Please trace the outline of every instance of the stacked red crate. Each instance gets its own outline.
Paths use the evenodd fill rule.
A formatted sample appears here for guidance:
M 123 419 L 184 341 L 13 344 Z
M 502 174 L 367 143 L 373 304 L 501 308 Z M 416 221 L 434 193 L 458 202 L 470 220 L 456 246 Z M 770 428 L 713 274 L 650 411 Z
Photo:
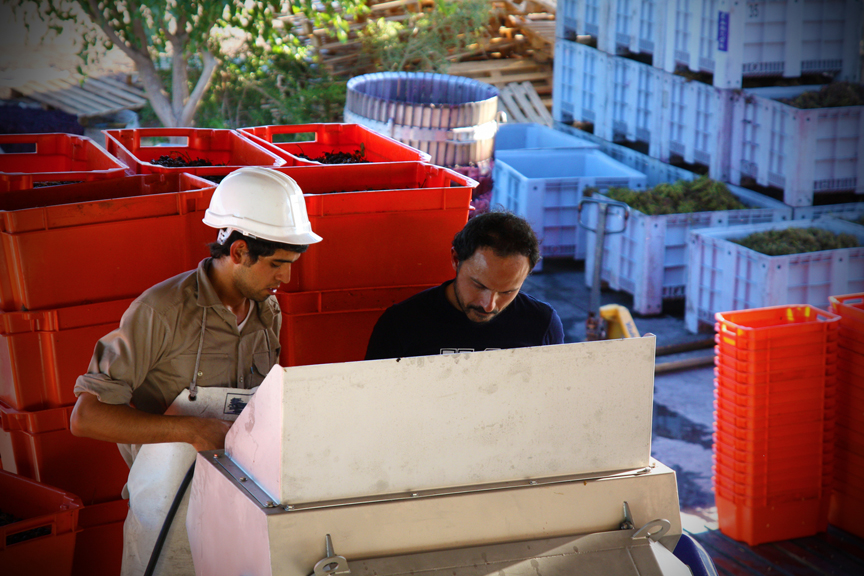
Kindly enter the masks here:
M 720 529 L 731 537 L 755 545 L 763 542 L 807 536 L 826 529 L 832 479 L 834 430 L 837 405 L 835 381 L 837 368 L 839 316 L 805 305 L 799 305 L 726 312 L 716 314 L 715 385 L 714 483 Z
M 838 344 L 837 396 L 838 400 L 837 417 L 837 428 L 835 440 L 834 492 L 829 513 L 829 522 L 859 536 L 864 536 L 864 529 L 860 520 L 864 512 L 864 293 L 830 297 L 832 312 L 840 316 Z

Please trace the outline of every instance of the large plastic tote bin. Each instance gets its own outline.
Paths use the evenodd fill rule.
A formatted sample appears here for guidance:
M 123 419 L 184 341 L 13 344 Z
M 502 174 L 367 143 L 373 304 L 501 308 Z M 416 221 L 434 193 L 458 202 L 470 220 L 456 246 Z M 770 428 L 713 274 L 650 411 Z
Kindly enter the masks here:
M 132 302 L 132 298 L 42 311 L 0 313 L 0 401 L 17 410 L 34 411 L 74 405 L 76 399 L 72 391 L 77 377 L 86 372 L 96 343 L 100 338 L 118 327 L 121 316 Z
M 159 282 L 195 267 L 200 260 L 210 255 L 206 243 L 215 240 L 215 231 L 203 224 L 202 219 L 215 187 L 213 183 L 189 174 L 154 174 L 0 194 L 0 310 L 9 311 L 48 309 L 135 296 Z
M 391 286 L 357 289 L 277 294 L 283 318 L 280 340 L 282 346 L 280 365 L 293 366 L 360 361 L 364 359 L 368 342 L 375 324 L 388 307 L 435 285 Z
M 0 567 L 4 576 L 30 576 L 34 575 L 59 576 L 71 574 L 81 502 L 77 495 L 4 471 L 0 471 L 0 512 L 18 520 L 10 523 L 0 523 Z
M 4 470 L 71 492 L 79 496 L 85 505 L 119 499 L 129 471 L 128 467 L 114 443 L 73 436 L 69 428 L 72 407 L 59 408 L 32 412 L 17 411 L 0 402 L 0 458 Z
M 730 92 L 730 121 L 731 139 L 729 166 L 731 183 L 740 184 L 743 178 L 750 177 L 762 186 L 770 186 L 782 189 L 784 203 L 796 207 L 806 207 L 814 204 L 814 196 L 824 193 L 851 191 L 861 195 L 864 191 L 864 105 L 802 109 L 780 101 L 780 98 L 793 98 L 804 92 L 819 90 L 822 86 L 810 86 L 769 87 L 748 89 L 741 92 Z
M 241 167 L 248 166 L 278 167 L 287 164 L 284 159 L 233 130 L 225 129 L 167 128 L 139 128 L 118 130 L 103 130 L 108 150 L 128 165 L 132 174 L 171 173 L 190 173 L 216 180 Z M 167 167 L 151 162 L 165 155 L 181 159 L 187 163 L 202 160 L 213 164 L 209 166 L 196 166 Z
M 128 169 L 127 165 L 115 158 L 90 138 L 71 134 L 50 133 L 46 134 L 0 134 L 0 146 L 6 146 L 16 150 L 23 148 L 28 151 L 0 153 L 0 192 L 73 182 L 90 181 L 122 177 Z
M 808 304 L 824 309 L 828 309 L 829 297 L 834 294 L 853 293 L 864 290 L 864 228 L 839 219 L 821 219 L 813 221 L 782 222 L 724 228 L 692 230 L 689 235 L 688 260 L 688 274 L 686 286 L 685 326 L 690 332 L 697 333 L 702 325 L 713 326 L 715 313 L 727 310 L 740 310 L 790 304 Z M 859 247 L 777 256 L 764 255 L 729 240 L 742 238 L 752 233 L 793 227 L 804 228 L 813 226 L 837 233 L 849 233 L 857 238 Z
M 321 123 L 319 124 L 287 125 L 274 125 L 240 128 L 237 132 L 287 161 L 287 165 L 321 165 L 314 159 L 323 157 L 327 153 L 335 153 L 360 154 L 364 161 L 373 163 L 411 161 L 430 162 L 430 155 L 358 124 Z M 313 139 L 286 142 L 277 140 L 288 135 L 306 138 L 308 134 L 314 135 Z
M 566 148 L 599 148 L 599 145 L 588 140 L 574 136 L 538 123 L 505 123 L 499 125 L 495 138 L 495 152 L 510 150 L 535 149 Z
M 626 187 L 636 190 L 645 189 L 646 175 L 628 167 L 597 150 L 589 149 L 541 149 L 537 150 L 509 150 L 497 152 L 493 172 L 493 185 L 492 206 L 500 205 L 528 220 L 541 243 L 543 257 L 567 257 L 575 259 L 585 259 L 585 230 L 579 226 L 578 208 L 585 187 L 595 187 L 602 191 L 612 187 Z
M 451 170 L 417 162 L 380 164 L 356 164 L 333 166 L 286 167 L 278 169 L 293 178 L 303 191 L 312 229 L 323 237 L 323 241 L 310 247 L 293 266 L 291 281 L 280 288 L 283 292 L 314 291 L 368 287 L 437 284 L 454 277 L 449 252 L 453 237 L 467 223 L 472 191 L 477 182 Z

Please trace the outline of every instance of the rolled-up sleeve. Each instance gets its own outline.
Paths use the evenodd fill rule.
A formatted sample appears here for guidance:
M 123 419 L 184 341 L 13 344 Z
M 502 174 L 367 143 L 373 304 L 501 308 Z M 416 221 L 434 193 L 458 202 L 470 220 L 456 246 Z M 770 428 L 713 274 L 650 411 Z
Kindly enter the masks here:
M 74 387 L 74 393 L 77 398 L 83 392 L 88 392 L 97 396 L 100 401 L 109 404 L 129 404 L 135 389 L 143 383 L 147 375 L 170 344 L 171 333 L 167 321 L 146 304 L 137 301 L 132 303 L 122 317 L 119 327 L 99 340 L 97 343 L 86 374 L 79 376 Z

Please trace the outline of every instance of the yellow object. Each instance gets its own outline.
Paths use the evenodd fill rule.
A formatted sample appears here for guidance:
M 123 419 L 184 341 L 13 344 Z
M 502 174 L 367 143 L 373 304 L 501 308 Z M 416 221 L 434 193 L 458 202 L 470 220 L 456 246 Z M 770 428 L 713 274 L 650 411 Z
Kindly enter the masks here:
M 607 323 L 607 339 L 614 339 L 640 337 L 639 331 L 636 327 L 629 310 L 625 307 L 617 304 L 608 304 L 599 308 L 600 315 Z

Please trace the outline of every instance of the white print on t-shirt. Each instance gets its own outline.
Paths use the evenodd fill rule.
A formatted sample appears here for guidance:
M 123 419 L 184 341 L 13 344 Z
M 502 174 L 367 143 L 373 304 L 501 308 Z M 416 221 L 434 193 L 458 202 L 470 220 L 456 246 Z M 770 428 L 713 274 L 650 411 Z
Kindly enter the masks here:
M 469 348 L 443 348 L 440 350 L 440 354 L 455 354 L 469 352 L 473 352 L 476 350 Z M 500 348 L 488 348 L 484 351 L 500 350 Z

